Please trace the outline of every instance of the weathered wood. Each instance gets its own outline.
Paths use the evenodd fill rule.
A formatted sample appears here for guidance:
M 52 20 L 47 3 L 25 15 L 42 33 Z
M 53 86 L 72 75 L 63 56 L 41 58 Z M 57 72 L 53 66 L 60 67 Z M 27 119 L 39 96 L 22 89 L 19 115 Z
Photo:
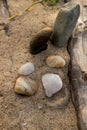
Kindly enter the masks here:
M 82 12 L 82 16 L 79 18 L 83 18 L 82 21 L 83 22 L 78 24 L 80 25 L 77 25 L 77 31 L 75 36 L 71 41 L 68 47 L 69 52 L 71 61 L 70 59 L 69 74 L 70 80 L 72 85 L 71 90 L 73 103 L 74 103 L 76 111 L 77 111 L 78 124 L 79 130 L 87 130 L 87 79 L 85 78 L 85 74 L 87 71 L 87 30 L 86 26 L 87 28 L 86 17 L 87 19 L 86 15 L 87 11 L 84 6 Z
M 81 43 L 79 42 L 78 44 L 77 39 L 73 39 L 71 43 L 70 44 L 69 48 L 70 56 L 71 60 L 69 68 L 69 76 L 71 80 L 72 88 L 71 87 L 72 97 L 73 101 L 76 109 L 77 110 L 78 124 L 78 125 L 81 130 L 87 130 L 87 82 L 84 76 L 84 72 L 82 67 L 81 69 L 81 66 L 80 66 L 84 59 L 84 56 L 82 56 L 82 51 L 81 53 L 78 47 L 76 47 L 76 43 L 77 45 Z M 81 55 L 81 59 L 83 57 L 82 61 L 80 58 Z M 87 31 L 86 33 L 86 38 L 87 36 Z M 85 37 L 84 35 L 83 37 Z M 77 56 L 78 55 L 80 56 Z
M 5 18 L 8 18 L 9 16 L 9 12 L 7 2 L 7 0 L 0 0 L 0 17 L 3 18 L 1 17 Z

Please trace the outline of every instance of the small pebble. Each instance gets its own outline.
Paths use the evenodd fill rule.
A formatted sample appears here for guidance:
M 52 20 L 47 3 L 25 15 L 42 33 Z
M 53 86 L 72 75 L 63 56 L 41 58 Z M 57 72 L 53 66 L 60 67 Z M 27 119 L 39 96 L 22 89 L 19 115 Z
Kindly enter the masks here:
M 18 73 L 21 75 L 26 75 L 24 76 L 31 74 L 35 69 L 34 65 L 30 62 L 27 63 L 23 65 L 19 68 Z
M 19 77 L 16 82 L 14 89 L 14 90 L 16 93 L 30 96 L 35 94 L 37 92 L 38 88 L 38 87 L 37 83 L 33 80 L 29 78 Z
M 54 56 L 50 56 L 46 59 L 46 63 L 49 67 L 53 67 L 60 68 L 65 66 L 65 61 L 62 57 L 57 55 L 52 55 Z
M 43 109 L 43 104 L 38 104 L 38 108 L 39 110 Z
M 43 86 L 45 90 L 45 93 L 47 97 L 51 97 L 60 90 L 61 90 L 61 89 L 63 85 L 62 81 L 59 75 L 50 73 L 46 73 L 48 74 L 44 74 L 42 77 L 42 80 Z

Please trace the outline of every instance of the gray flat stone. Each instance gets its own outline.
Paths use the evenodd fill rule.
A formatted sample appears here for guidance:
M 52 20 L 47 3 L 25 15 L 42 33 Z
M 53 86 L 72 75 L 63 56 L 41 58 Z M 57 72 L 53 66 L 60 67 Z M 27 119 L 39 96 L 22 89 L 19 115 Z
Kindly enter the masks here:
M 77 22 L 78 18 L 80 14 L 80 5 L 74 2 L 70 2 L 66 4 L 60 9 L 60 11 L 57 16 L 54 26 L 53 34 L 52 35 L 51 40 L 52 44 L 58 47 L 62 47 L 67 45 L 69 39 L 72 34 L 74 28 Z

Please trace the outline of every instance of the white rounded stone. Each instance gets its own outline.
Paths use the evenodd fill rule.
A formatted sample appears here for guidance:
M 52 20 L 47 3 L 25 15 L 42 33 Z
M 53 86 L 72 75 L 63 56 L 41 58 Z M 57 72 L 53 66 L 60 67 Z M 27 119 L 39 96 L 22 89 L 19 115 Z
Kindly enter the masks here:
M 23 65 L 19 68 L 18 73 L 21 75 L 28 75 L 32 73 L 35 69 L 34 65 L 30 62 L 27 63 Z
M 50 73 L 46 73 L 48 74 L 44 74 L 42 77 L 42 80 L 43 86 L 45 90 L 46 96 L 51 97 L 52 97 L 52 95 L 56 93 L 62 88 L 63 84 L 61 79 L 59 75 Z
M 52 55 L 54 56 L 49 56 L 46 60 L 46 64 L 50 67 L 54 67 L 58 68 L 66 66 L 65 65 L 65 61 L 62 57 L 57 55 Z
M 29 78 L 19 77 L 16 82 L 14 89 L 15 92 L 19 94 L 28 95 L 28 96 L 33 95 L 37 92 L 38 88 L 38 87 L 37 83 L 33 80 Z

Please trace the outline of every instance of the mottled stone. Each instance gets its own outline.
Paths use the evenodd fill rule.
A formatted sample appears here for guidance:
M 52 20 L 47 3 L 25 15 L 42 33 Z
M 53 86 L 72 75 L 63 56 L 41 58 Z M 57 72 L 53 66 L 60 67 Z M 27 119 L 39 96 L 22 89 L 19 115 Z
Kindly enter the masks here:
M 27 63 L 23 65 L 19 68 L 18 73 L 21 75 L 28 75 L 32 73 L 35 69 L 34 65 L 30 62 Z
M 33 95 L 37 92 L 38 88 L 38 87 L 37 83 L 33 80 L 29 78 L 19 77 L 16 82 L 14 89 L 14 90 L 16 93 L 25 95 L 29 96 Z
M 80 5 L 74 2 L 70 2 L 66 4 L 60 9 L 60 12 L 59 12 L 54 25 L 53 33 L 51 37 L 51 40 L 52 44 L 58 47 L 63 47 L 67 45 L 69 39 L 72 34 L 73 31 L 78 19 L 80 14 Z
M 36 54 L 47 49 L 48 44 L 46 43 L 48 42 L 53 31 L 52 28 L 48 27 L 45 28 L 40 31 L 31 39 L 30 44 L 30 49 L 29 47 L 30 50 L 31 55 L 32 54 Z
M 65 66 L 65 61 L 62 57 L 57 55 L 52 55 L 54 56 L 50 56 L 46 59 L 46 63 L 49 67 L 53 67 L 60 68 Z
M 46 73 L 48 74 L 44 74 L 42 77 L 42 80 L 43 86 L 45 90 L 46 96 L 51 97 L 61 89 L 63 85 L 62 81 L 59 75 L 50 73 Z

